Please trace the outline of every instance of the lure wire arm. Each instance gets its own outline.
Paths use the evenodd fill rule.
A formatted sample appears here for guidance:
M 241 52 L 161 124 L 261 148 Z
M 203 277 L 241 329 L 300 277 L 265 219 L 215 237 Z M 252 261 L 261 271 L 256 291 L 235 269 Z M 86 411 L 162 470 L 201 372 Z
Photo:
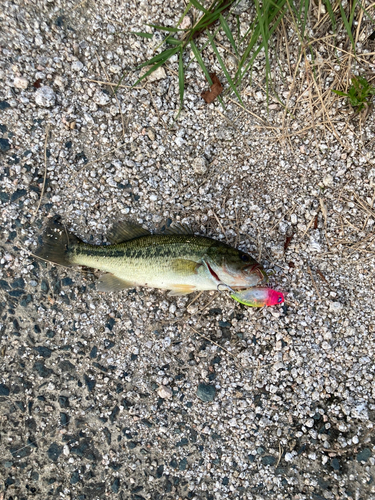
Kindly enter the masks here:
M 222 282 L 218 283 L 217 287 L 217 291 L 222 292 L 225 290 L 220 289 L 221 286 L 225 288 L 226 291 L 230 291 L 231 293 L 235 293 L 235 291 L 228 285 Z

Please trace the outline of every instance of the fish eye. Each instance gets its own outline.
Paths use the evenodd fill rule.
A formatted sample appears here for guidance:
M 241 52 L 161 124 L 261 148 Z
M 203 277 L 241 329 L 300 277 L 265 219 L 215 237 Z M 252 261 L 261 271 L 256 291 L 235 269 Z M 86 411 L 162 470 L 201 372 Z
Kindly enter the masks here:
M 282 302 L 282 298 L 280 295 L 278 298 L 278 301 L 276 302 L 281 303 Z
M 245 254 L 242 254 L 240 257 L 243 262 L 249 262 L 249 256 Z

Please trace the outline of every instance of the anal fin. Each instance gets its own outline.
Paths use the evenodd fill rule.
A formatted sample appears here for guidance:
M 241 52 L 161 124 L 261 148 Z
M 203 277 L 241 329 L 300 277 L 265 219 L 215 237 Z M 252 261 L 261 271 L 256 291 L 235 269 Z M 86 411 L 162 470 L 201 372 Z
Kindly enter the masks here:
M 175 284 L 177 285 L 172 285 L 169 294 L 168 292 L 168 296 L 181 296 L 192 293 L 196 290 L 196 287 L 193 285 Z
M 132 283 L 121 279 L 112 274 L 108 273 L 101 276 L 97 284 L 97 290 L 103 292 L 111 292 L 118 291 L 129 288 L 133 288 L 135 285 Z

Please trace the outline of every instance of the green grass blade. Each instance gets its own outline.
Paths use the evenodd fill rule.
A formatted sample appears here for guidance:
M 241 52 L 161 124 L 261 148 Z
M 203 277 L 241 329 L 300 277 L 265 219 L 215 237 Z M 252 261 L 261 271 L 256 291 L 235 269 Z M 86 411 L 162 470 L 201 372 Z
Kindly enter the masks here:
M 182 44 L 182 40 L 179 40 L 174 38 L 170 36 L 168 36 L 164 41 L 169 44 L 174 45 L 180 45 Z
M 202 12 L 206 14 L 207 13 L 209 12 L 196 0 L 190 0 L 190 3 L 196 8 Z
M 332 8 L 331 1 L 329 0 L 323 0 L 328 13 L 331 20 L 332 27 L 334 32 L 336 31 L 336 20 L 335 15 Z
M 243 70 L 243 66 L 246 59 L 242 62 L 243 57 L 239 64 L 239 68 L 235 76 L 235 82 L 237 86 L 239 86 L 244 76 L 248 70 L 252 68 L 253 63 L 263 47 L 263 43 L 260 42 L 252 56 L 250 60 Z M 269 32 L 271 37 L 279 25 L 282 19 L 285 14 L 285 11 L 282 11 L 279 16 L 273 24 Z M 249 46 L 251 45 L 251 49 L 247 53 L 247 57 L 257 41 L 257 39 L 255 36 L 256 32 L 254 31 L 251 42 Z M 274 17 L 274 15 L 271 16 Z
M 355 50 L 355 44 L 351 30 L 351 28 L 349 22 L 347 18 L 343 7 L 341 2 L 339 2 L 341 16 L 343 21 L 348 35 L 352 45 L 354 52 Z
M 233 92 L 235 93 L 241 104 L 243 104 L 240 96 L 235 85 L 234 84 L 231 78 L 221 57 L 211 34 L 208 31 L 206 32 L 213 50 L 222 69 Z
M 375 22 L 375 18 L 370 15 L 367 11 L 365 7 L 360 3 L 359 6 L 363 11 L 364 15 L 365 15 L 373 22 Z
M 305 31 L 307 20 L 308 13 L 309 7 L 309 1 L 311 0 L 305 0 L 305 3 L 301 2 L 301 5 L 300 10 L 302 10 L 302 6 L 304 6 L 304 13 L 303 20 L 301 28 L 302 41 L 305 37 Z
M 357 0 L 353 0 L 353 4 L 351 10 L 349 20 L 349 24 L 351 28 L 353 26 L 353 22 L 354 18 L 355 10 L 357 4 Z
M 262 44 L 264 48 L 265 57 L 266 61 L 265 63 L 266 77 L 266 84 L 267 102 L 268 100 L 268 76 L 271 72 L 269 59 L 268 46 L 268 42 L 270 37 L 269 30 L 269 24 L 267 21 L 268 16 L 266 17 L 264 16 L 265 12 L 264 11 L 267 6 L 267 2 L 264 0 L 262 8 L 261 7 L 259 1 L 255 0 L 256 11 L 257 13 L 257 17 L 259 24 L 260 30 L 262 37 Z
M 224 17 L 220 14 L 219 18 L 220 20 L 221 25 L 226 35 L 234 50 L 237 56 L 238 54 L 238 53 L 236 45 L 231 31 Z
M 180 107 L 184 106 L 183 105 L 184 91 L 184 72 L 182 56 L 182 46 L 179 53 L 179 69 L 178 73 L 179 77 L 179 85 L 180 103 Z
M 180 47 L 176 47 L 174 48 L 168 49 L 155 56 L 149 60 L 141 64 L 138 68 L 142 68 L 142 67 L 150 65 L 157 62 L 161 60 L 164 62 L 168 59 L 173 55 L 178 52 L 179 48 Z
M 160 61 L 154 65 L 141 77 L 131 86 L 133 87 L 137 86 L 140 82 L 146 78 L 153 72 L 157 69 L 164 64 L 165 60 L 161 60 L 163 61 Z
M 190 45 L 195 57 L 205 76 L 210 86 L 213 84 L 213 83 L 208 71 L 205 66 L 202 58 L 198 49 L 193 41 L 190 41 Z
M 202 17 L 197 24 L 194 29 L 194 31 L 200 31 L 206 28 L 218 20 L 222 11 L 223 11 L 227 8 L 227 4 L 224 4 L 220 7 L 216 9 L 212 11 L 214 12 L 209 12 L 203 16 Z
M 130 32 L 133 34 L 140 36 L 144 38 L 152 39 L 153 38 L 153 34 L 144 32 Z

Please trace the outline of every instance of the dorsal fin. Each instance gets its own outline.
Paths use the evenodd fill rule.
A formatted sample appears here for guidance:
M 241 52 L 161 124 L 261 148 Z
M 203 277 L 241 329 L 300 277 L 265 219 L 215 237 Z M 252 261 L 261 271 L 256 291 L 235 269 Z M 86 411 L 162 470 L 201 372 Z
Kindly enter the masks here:
M 119 221 L 113 225 L 111 229 L 107 234 L 107 239 L 113 244 L 117 244 L 136 238 L 143 236 L 147 236 L 151 234 L 149 231 L 138 224 L 132 222 L 124 221 Z
M 170 235 L 174 234 L 178 234 L 193 235 L 194 233 L 192 229 L 186 224 L 182 223 L 172 223 L 168 228 L 164 227 L 162 230 L 162 234 L 166 234 Z

